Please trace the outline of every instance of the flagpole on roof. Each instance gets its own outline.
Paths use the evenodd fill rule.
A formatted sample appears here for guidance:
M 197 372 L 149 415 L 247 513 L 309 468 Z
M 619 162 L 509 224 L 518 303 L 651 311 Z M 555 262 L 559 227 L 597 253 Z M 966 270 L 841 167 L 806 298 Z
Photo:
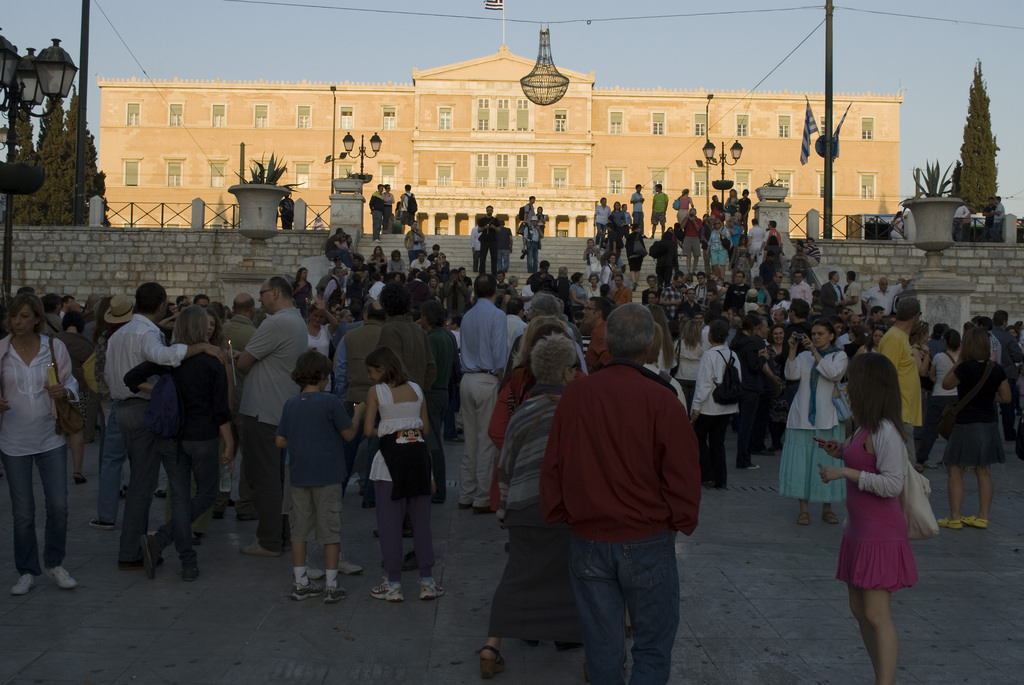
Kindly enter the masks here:
M 832 238 L 833 182 L 833 66 L 832 58 L 833 54 L 833 5 L 832 0 L 825 0 L 825 97 L 824 132 L 825 138 L 824 145 L 825 149 L 823 215 L 823 230 L 822 237 L 827 240 Z
M 505 20 L 505 14 L 504 3 L 502 3 L 502 47 L 506 46 Z

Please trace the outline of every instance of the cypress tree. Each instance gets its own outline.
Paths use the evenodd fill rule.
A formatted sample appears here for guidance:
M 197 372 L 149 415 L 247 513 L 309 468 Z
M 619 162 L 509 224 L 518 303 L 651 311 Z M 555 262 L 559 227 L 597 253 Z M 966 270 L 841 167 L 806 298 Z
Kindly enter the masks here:
M 960 155 L 962 166 L 959 179 L 960 196 L 974 212 L 978 212 L 984 207 L 989 197 L 995 195 L 997 190 L 997 176 L 996 155 L 999 149 L 996 143 L 996 138 L 992 133 L 989 106 L 990 102 L 982 75 L 981 64 L 979 60 L 975 66 L 973 81 L 970 88 L 968 109 Z

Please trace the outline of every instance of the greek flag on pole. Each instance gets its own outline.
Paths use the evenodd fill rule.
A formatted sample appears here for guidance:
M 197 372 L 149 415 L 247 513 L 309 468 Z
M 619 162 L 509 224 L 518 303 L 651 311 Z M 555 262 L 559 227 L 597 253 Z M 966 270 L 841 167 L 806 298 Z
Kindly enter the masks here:
M 503 0 L 485 0 L 485 9 L 490 10 L 496 10 L 503 11 Z
M 833 160 L 839 156 L 839 138 L 840 130 L 843 124 L 851 106 L 852 106 L 852 101 L 848 106 L 836 128 L 833 138 Z
M 800 158 L 801 165 L 805 165 L 808 160 L 810 152 L 812 135 L 818 133 L 818 128 L 808 99 L 805 97 L 807 104 L 801 147 Z

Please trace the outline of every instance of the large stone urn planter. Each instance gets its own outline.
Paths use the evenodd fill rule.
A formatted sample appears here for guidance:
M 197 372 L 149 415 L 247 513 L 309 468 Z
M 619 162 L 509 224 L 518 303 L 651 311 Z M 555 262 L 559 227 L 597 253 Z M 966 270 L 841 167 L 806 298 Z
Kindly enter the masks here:
M 756 195 L 760 201 L 776 201 L 781 202 L 787 197 L 789 188 L 785 186 L 762 186 L 755 189 Z
M 955 244 L 952 238 L 953 215 L 963 201 L 957 197 L 923 197 L 907 200 L 902 203 L 910 212 L 910 220 L 906 222 L 908 230 L 908 238 L 916 248 L 925 251 L 926 262 L 920 273 L 915 275 L 914 289 L 921 305 L 924 318 L 931 322 L 945 322 L 957 327 L 971 316 L 970 299 L 975 286 L 972 282 L 959 278 L 955 272 L 942 263 L 942 252 Z
M 272 269 L 273 265 L 266 252 L 266 241 L 277 235 L 278 207 L 280 201 L 291 192 L 287 187 L 267 184 L 239 184 L 228 187 L 228 191 L 237 197 L 239 208 L 239 232 L 251 241 L 249 255 L 239 264 L 244 267 L 263 269 Z

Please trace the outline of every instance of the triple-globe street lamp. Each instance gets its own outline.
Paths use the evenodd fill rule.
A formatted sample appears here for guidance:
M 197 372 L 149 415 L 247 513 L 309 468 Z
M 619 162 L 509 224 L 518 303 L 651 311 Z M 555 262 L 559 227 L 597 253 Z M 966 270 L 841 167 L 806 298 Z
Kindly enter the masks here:
M 68 53 L 61 47 L 59 39 L 53 39 L 53 44 L 36 55 L 34 48 L 28 48 L 25 55 L 19 55 L 16 47 L 0 34 L 0 112 L 6 112 L 8 122 L 6 134 L 7 164 L 0 164 L 0 193 L 6 193 L 2 275 L 3 297 L 10 298 L 12 275 L 13 212 L 13 198 L 15 194 L 29 194 L 36 191 L 42 184 L 45 174 L 41 168 L 21 164 L 13 165 L 17 143 L 17 121 L 49 116 L 69 94 L 78 69 Z M 51 101 L 50 106 L 38 113 L 33 110 L 43 105 L 48 97 Z

